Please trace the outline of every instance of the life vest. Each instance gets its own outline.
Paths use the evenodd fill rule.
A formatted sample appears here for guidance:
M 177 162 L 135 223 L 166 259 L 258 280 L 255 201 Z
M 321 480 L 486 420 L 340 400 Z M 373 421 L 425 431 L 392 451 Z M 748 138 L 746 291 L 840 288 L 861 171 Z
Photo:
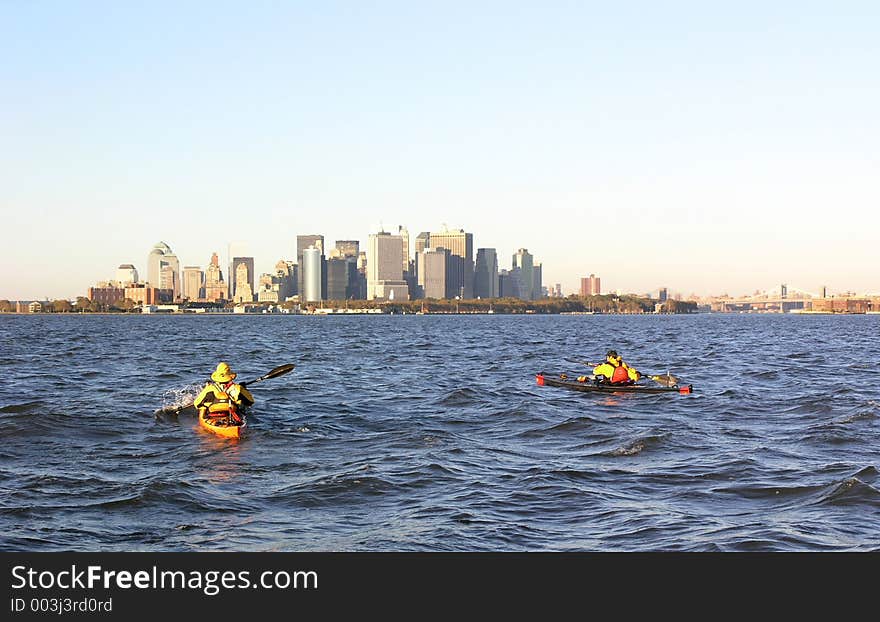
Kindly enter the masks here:
M 633 382 L 632 381 L 629 376 L 627 368 L 622 364 L 615 367 L 611 380 L 611 384 L 621 384 Z
M 218 418 L 224 416 L 231 415 L 234 420 L 238 420 L 237 407 L 225 387 L 220 386 L 217 382 L 213 382 L 213 400 L 207 406 L 207 416 L 210 418 Z

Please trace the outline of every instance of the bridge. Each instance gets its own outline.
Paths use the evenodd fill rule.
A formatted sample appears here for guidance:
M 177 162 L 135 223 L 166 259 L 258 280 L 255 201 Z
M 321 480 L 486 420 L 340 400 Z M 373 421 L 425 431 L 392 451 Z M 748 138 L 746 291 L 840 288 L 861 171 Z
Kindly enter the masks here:
M 786 312 L 797 309 L 803 309 L 814 299 L 820 299 L 824 297 L 825 292 L 820 293 L 812 292 L 784 284 L 760 290 L 751 295 L 734 298 L 716 298 L 712 306 L 720 311 L 755 310 Z

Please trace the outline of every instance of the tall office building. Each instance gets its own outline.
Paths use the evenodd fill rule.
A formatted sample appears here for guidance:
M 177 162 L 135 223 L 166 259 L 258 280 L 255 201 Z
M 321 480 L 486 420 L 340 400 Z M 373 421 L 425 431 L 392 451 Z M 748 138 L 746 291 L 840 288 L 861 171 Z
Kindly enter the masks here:
M 421 267 L 418 284 L 421 296 L 433 299 L 443 299 L 448 297 L 447 284 L 448 258 L 448 250 L 441 248 L 426 248 L 421 252 L 419 262 Z
M 662 287 L 661 289 L 660 287 L 658 294 L 658 299 L 660 303 L 665 302 L 668 298 L 668 288 L 664 287 Z
M 201 300 L 205 297 L 204 292 L 204 274 L 199 266 L 187 266 L 183 268 L 182 289 L 182 294 L 183 298 L 193 301 Z
M 167 291 L 160 295 L 166 298 L 177 299 L 180 293 L 180 275 L 179 260 L 166 243 L 158 242 L 148 255 L 148 268 L 147 273 L 149 285 Z M 169 268 L 165 272 L 163 277 L 164 268 Z
M 326 261 L 327 273 L 327 300 L 342 300 L 359 298 L 359 290 L 357 264 L 357 259 L 354 255 L 347 257 L 335 257 Z
M 402 249 L 402 271 L 404 276 L 411 271 L 410 258 L 410 241 L 408 229 L 402 225 L 398 227 L 398 235 L 401 239 Z
M 413 268 L 417 283 L 419 282 L 420 268 L 421 254 L 425 249 L 430 247 L 430 236 L 429 232 L 421 232 L 415 239 L 414 265 Z
M 322 293 L 321 289 L 322 279 L 322 255 L 321 250 L 314 246 L 303 249 L 302 258 L 300 265 L 300 270 L 303 286 L 300 295 L 300 300 L 304 302 L 314 302 L 322 300 Z
M 533 266 L 531 289 L 532 300 L 536 300 L 546 296 L 544 289 L 542 278 L 542 263 L 534 264 Z
M 590 274 L 588 281 L 589 291 L 589 295 L 599 295 L 601 292 L 600 278 L 595 276 L 595 274 Z
M 474 295 L 478 298 L 497 298 L 499 293 L 498 290 L 498 269 L 497 254 L 495 248 L 481 248 L 477 250 L 475 267 L 474 288 Z
M 403 253 L 401 236 L 383 232 L 369 235 L 366 266 L 367 270 L 367 300 L 380 299 L 408 300 L 409 296 L 408 286 L 403 278 L 403 274 L 401 258 Z
M 513 255 L 512 266 L 514 270 L 519 269 L 519 293 L 518 297 L 524 300 L 532 300 L 536 297 L 533 290 L 534 284 L 534 258 L 525 248 L 521 248 Z
M 233 284 L 232 291 L 233 295 L 232 299 L 237 302 L 243 301 L 252 303 L 255 290 L 255 282 L 254 257 L 233 257 L 232 266 L 232 272 Z M 239 296 L 239 288 L 243 288 L 247 284 L 247 291 L 243 290 Z
M 454 292 L 454 297 L 459 296 L 465 299 L 473 298 L 474 275 L 473 235 L 462 230 L 458 230 L 447 230 L 429 233 L 429 241 L 432 248 L 445 248 L 449 253 L 450 272 L 447 284 L 447 291 Z
M 305 250 L 312 247 L 318 250 L 320 259 L 325 257 L 324 239 L 324 235 L 301 235 L 297 237 L 297 262 L 300 267 L 298 272 L 297 291 L 303 301 L 305 272 L 303 269 L 303 255 Z M 323 296 L 319 296 L 316 300 L 321 300 Z
M 117 268 L 116 275 L 116 280 L 121 288 L 131 284 L 138 282 L 138 273 L 133 264 L 122 264 Z
M 219 259 L 217 253 L 214 251 L 210 262 L 205 271 L 205 293 L 204 298 L 210 302 L 215 302 L 226 299 L 228 292 L 228 287 L 224 280 L 222 271 L 219 267 Z
M 357 257 L 359 253 L 359 241 L 355 240 L 337 240 L 335 244 L 335 248 L 339 257 Z
M 252 267 L 252 257 L 250 266 L 245 262 L 237 262 L 235 270 L 235 282 L 233 300 L 237 303 L 249 303 L 254 301 L 254 288 L 251 284 L 254 278 Z

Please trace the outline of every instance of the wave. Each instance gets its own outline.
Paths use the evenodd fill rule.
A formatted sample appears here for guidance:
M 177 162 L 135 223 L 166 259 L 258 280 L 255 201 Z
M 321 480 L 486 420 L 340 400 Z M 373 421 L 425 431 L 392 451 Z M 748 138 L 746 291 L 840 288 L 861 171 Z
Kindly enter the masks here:
M 634 438 L 623 444 L 610 450 L 602 451 L 599 455 L 614 457 L 629 456 L 638 455 L 648 448 L 659 444 L 670 435 L 667 433 L 653 433 Z

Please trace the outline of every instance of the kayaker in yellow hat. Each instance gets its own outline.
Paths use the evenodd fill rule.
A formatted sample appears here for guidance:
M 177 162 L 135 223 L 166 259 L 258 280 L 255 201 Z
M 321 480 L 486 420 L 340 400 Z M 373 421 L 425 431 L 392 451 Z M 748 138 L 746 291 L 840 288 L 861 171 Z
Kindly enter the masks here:
M 615 350 L 608 350 L 605 362 L 596 366 L 593 370 L 593 375 L 604 377 L 606 382 L 613 384 L 631 384 L 638 380 L 642 376 L 639 372 L 625 363 Z
M 255 402 L 253 396 L 246 388 L 245 383 L 237 384 L 233 382 L 237 375 L 226 362 L 220 362 L 203 389 L 194 401 L 194 406 L 199 409 L 200 414 L 207 413 L 207 417 L 213 419 L 227 417 L 229 424 L 240 423 L 241 419 L 238 413 Z

